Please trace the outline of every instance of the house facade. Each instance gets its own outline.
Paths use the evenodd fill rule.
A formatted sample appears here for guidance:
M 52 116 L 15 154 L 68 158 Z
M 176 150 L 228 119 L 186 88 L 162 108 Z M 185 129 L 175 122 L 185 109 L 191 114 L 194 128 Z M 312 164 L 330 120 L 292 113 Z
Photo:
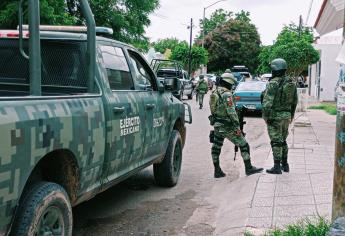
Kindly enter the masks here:
M 320 60 L 316 64 L 309 66 L 308 81 L 308 92 L 310 96 L 319 101 L 335 101 L 335 90 L 337 83 L 339 79 L 339 72 L 340 64 L 336 60 L 337 57 L 342 46 L 342 36 L 325 36 L 315 41 L 314 48 L 320 52 Z

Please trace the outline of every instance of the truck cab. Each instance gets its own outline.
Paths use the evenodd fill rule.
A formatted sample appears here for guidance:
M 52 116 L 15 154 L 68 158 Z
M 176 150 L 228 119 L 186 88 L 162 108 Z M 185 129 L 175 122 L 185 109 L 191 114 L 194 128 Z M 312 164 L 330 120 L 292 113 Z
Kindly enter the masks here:
M 160 82 L 142 55 L 132 46 L 105 37 L 92 37 L 92 24 L 83 32 L 73 32 L 73 27 L 40 27 L 36 24 L 30 24 L 31 31 L 19 30 L 0 31 L 0 132 L 4 138 L 0 142 L 0 235 L 22 235 L 51 234 L 72 235 L 73 224 L 71 207 L 89 199 L 108 188 L 153 164 L 155 182 L 160 186 L 173 187 L 178 183 L 182 160 L 182 153 L 186 136 L 186 123 L 192 123 L 190 107 L 176 99 Z M 86 1 L 81 2 L 89 21 L 93 18 Z

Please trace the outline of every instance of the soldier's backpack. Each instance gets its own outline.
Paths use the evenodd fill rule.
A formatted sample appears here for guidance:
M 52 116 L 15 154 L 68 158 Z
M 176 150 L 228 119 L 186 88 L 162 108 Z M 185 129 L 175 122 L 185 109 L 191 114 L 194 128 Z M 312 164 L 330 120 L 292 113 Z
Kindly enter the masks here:
M 292 106 L 296 91 L 296 82 L 294 81 L 289 77 L 284 77 L 280 82 L 278 90 L 276 91 L 276 95 L 274 99 L 273 104 L 274 108 L 279 111 L 291 111 L 291 106 Z

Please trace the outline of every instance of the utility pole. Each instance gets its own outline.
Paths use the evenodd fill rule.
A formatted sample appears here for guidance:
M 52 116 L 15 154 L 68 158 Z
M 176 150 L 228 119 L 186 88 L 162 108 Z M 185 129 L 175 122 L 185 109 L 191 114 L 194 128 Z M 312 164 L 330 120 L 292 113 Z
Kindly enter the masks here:
M 299 39 L 301 36 L 302 31 L 303 23 L 302 15 L 300 15 L 299 20 L 299 26 L 298 31 Z
M 190 70 L 192 70 L 191 66 L 192 62 L 192 43 L 193 27 L 193 20 L 191 17 L 190 32 L 190 41 L 189 56 L 189 63 L 188 72 L 190 77 L 192 71 Z
M 203 34 L 202 39 L 202 48 L 204 48 L 205 40 L 205 20 L 206 16 L 205 18 L 206 9 L 204 6 L 203 13 L 203 17 L 202 28 L 203 26 L 202 31 L 202 36 Z

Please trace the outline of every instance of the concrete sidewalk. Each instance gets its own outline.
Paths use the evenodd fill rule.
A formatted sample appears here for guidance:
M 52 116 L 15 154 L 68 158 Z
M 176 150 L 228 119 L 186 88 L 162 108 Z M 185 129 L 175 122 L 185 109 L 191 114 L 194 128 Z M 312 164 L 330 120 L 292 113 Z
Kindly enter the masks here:
M 314 218 L 319 215 L 325 217 L 330 220 L 331 214 L 333 179 L 334 146 L 335 138 L 335 123 L 336 117 L 328 115 L 323 111 L 313 110 L 306 113 L 297 114 L 298 119 L 296 120 L 294 134 L 290 133 L 289 140 L 289 155 L 290 173 L 283 173 L 283 175 L 269 175 L 264 172 L 260 175 L 252 176 L 245 178 L 241 178 L 233 184 L 232 188 L 229 192 L 227 202 L 224 202 L 224 208 L 219 214 L 217 222 L 217 235 L 243 235 L 244 230 L 256 235 L 260 235 L 275 227 L 282 228 L 287 225 L 308 218 Z M 263 161 L 265 169 L 272 167 L 273 163 L 272 151 L 266 148 L 266 160 Z M 236 196 L 242 198 L 236 200 Z

